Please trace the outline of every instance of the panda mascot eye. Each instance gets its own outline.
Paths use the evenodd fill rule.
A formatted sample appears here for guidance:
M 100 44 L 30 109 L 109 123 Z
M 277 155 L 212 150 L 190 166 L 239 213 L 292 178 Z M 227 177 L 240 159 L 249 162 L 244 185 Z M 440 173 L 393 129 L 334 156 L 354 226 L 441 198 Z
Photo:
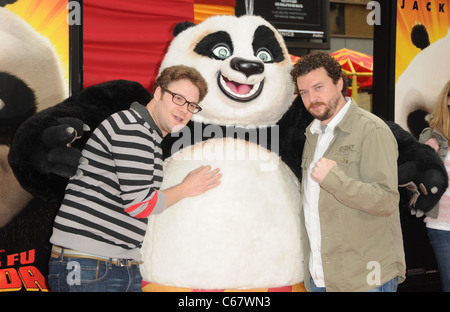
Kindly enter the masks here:
M 207 35 L 195 46 L 194 50 L 197 54 L 218 60 L 223 60 L 229 57 L 233 54 L 233 44 L 230 36 L 227 32 L 223 31 L 219 31 Z
M 218 44 L 220 45 L 217 45 L 213 48 L 212 53 L 219 59 L 223 59 L 221 60 L 228 58 L 231 54 L 230 48 L 227 45 L 223 44 Z
M 272 62 L 273 60 L 272 54 L 267 50 L 265 49 L 260 49 L 258 52 L 257 50 L 256 57 L 259 59 L 263 62 L 265 63 Z

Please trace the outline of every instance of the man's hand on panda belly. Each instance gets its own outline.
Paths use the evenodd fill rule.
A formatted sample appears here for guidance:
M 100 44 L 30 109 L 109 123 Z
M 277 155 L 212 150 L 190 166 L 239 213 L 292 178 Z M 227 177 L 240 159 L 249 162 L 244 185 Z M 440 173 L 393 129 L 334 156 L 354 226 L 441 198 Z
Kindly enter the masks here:
M 186 197 L 192 197 L 200 195 L 209 190 L 219 185 L 222 175 L 219 168 L 213 169 L 209 166 L 200 166 L 200 167 L 189 172 L 185 178 L 182 183 L 184 193 Z
M 162 191 L 166 198 L 166 207 L 169 207 L 181 200 L 185 198 L 197 196 L 202 194 L 216 187 L 220 184 L 220 180 L 222 176 L 219 168 L 212 170 L 210 166 L 201 166 L 188 173 L 181 183 L 169 188 Z
M 78 170 L 78 164 L 87 162 L 87 159 L 81 156 L 81 151 L 71 146 L 72 143 L 83 135 L 85 131 L 90 131 L 89 127 L 80 120 L 79 119 L 67 117 L 57 119 L 59 125 L 50 127 L 43 131 L 42 138 L 43 142 L 50 148 L 46 156 L 46 160 L 48 161 L 47 168 L 48 171 L 57 175 L 67 178 L 80 174 Z

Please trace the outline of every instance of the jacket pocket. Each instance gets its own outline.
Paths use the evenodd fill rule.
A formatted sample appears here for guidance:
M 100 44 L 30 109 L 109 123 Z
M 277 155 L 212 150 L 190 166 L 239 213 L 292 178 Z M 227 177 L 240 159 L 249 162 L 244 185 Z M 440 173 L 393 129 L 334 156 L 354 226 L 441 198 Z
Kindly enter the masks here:
M 338 154 L 336 161 L 338 165 L 347 175 L 352 177 L 355 178 L 359 178 L 360 174 L 360 168 L 361 154 L 359 151 L 355 150 L 349 150 L 348 152 L 340 154 Z

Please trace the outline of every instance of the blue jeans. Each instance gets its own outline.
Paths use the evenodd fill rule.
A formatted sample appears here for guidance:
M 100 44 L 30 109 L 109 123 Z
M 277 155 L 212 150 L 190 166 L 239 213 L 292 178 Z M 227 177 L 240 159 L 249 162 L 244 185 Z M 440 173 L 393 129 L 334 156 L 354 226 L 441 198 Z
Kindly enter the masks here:
M 48 281 L 51 291 L 56 292 L 138 292 L 142 291 L 142 277 L 140 273 L 138 265 L 120 266 L 115 265 L 110 262 L 85 258 L 73 258 L 64 256 L 54 257 L 52 256 L 49 261 L 49 268 Z
M 439 230 L 427 228 L 429 239 L 434 252 L 440 274 L 442 289 L 445 292 L 450 292 L 450 231 Z
M 396 277 L 382 285 L 368 291 L 366 292 L 395 292 L 397 291 L 398 283 L 397 277 Z M 326 287 L 317 287 L 314 283 L 313 279 L 311 277 L 311 292 L 326 292 Z

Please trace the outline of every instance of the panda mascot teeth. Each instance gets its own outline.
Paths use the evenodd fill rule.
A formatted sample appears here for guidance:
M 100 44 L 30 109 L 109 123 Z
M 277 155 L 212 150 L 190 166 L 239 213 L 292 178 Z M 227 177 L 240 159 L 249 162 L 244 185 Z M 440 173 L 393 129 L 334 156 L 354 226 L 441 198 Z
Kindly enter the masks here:
M 174 139 L 169 157 L 165 160 L 163 190 L 180 182 L 188 172 L 202 165 L 209 165 L 213 168 L 220 168 L 223 175 L 220 186 L 197 197 L 184 199 L 160 214 L 149 218 L 147 233 L 141 250 L 144 262 L 140 268 L 145 281 L 162 285 L 195 289 L 257 289 L 293 285 L 303 282 L 303 272 L 299 210 L 300 206 L 300 186 L 297 178 L 277 154 L 279 135 L 276 124 L 292 103 L 295 88 L 290 77 L 291 61 L 282 38 L 270 24 L 259 16 L 214 16 L 195 26 L 186 24 L 173 40 L 163 61 L 160 70 L 172 65 L 181 64 L 192 66 L 201 72 L 208 83 L 208 94 L 200 105 L 203 111 L 194 115 L 188 126 L 180 132 L 183 136 Z

